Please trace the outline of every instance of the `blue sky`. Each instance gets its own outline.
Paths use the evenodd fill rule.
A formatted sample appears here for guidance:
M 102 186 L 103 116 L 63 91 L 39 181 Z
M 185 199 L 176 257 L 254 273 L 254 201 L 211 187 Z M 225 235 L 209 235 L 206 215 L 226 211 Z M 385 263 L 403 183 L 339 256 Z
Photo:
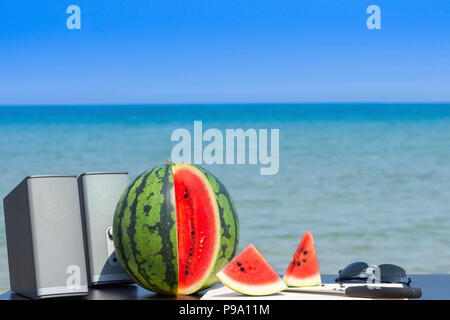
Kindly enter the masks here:
M 385 102 L 450 102 L 450 0 L 429 1 L 295 0 L 251 0 L 178 0 L 126 1 L 112 0 L 78 1 L 9 1 L 0 2 L 0 105 L 22 104 L 171 103 L 220 102 Z M 66 9 L 71 3 L 81 7 L 81 30 L 68 30 L 66 26 Z M 367 8 L 371 3 L 381 7 L 381 30 L 370 30 L 366 28 Z

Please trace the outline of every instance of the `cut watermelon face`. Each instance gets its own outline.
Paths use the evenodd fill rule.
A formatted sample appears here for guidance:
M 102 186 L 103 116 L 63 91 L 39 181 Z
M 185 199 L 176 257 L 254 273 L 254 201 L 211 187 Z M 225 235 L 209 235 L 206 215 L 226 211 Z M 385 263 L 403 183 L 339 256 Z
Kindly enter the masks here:
M 224 268 L 217 275 L 223 284 L 235 291 L 248 295 L 270 295 L 281 291 L 287 288 L 286 286 L 278 275 L 253 245 L 249 245 Z
M 178 251 L 178 294 L 189 294 L 198 290 L 208 278 L 214 267 L 219 249 L 220 239 L 220 226 L 219 211 L 214 192 L 206 177 L 200 170 L 193 166 L 185 164 L 173 165 L 174 187 L 175 191 Z
M 312 286 L 321 285 L 321 279 L 317 257 L 312 234 L 308 231 L 306 231 L 283 278 L 283 280 L 287 285 L 299 287 Z

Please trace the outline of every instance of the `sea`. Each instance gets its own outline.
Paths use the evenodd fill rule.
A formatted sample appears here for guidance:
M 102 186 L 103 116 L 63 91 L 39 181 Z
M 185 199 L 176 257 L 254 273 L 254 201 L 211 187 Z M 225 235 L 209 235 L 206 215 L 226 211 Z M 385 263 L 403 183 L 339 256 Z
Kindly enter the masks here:
M 313 233 L 321 273 L 333 274 L 349 263 L 362 260 L 370 264 L 392 263 L 400 265 L 409 273 L 450 273 L 450 104 L 283 104 L 259 104 L 122 105 L 44 106 L 0 106 L 0 198 L 4 198 L 25 176 L 41 174 L 79 174 L 89 171 L 128 171 L 131 179 L 153 166 L 166 163 L 176 143 L 170 140 L 174 130 L 184 128 L 193 134 L 194 121 L 202 121 L 203 130 L 214 128 L 223 132 L 227 129 L 279 129 L 279 171 L 273 175 L 261 175 L 259 164 L 222 164 L 204 165 L 224 182 L 235 202 L 240 220 L 240 250 L 253 243 L 278 273 L 284 273 L 306 229 Z M 0 203 L 0 292 L 9 290 L 9 281 L 3 207 Z

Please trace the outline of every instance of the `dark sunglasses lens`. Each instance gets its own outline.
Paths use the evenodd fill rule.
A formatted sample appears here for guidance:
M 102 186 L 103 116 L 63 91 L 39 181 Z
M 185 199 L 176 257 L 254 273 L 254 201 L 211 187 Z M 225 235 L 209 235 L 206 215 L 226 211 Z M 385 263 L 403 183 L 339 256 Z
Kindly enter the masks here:
M 339 272 L 339 277 L 343 278 L 348 277 L 353 277 L 358 275 L 368 267 L 367 263 L 363 262 L 355 262 L 348 265 Z
M 406 277 L 406 271 L 402 268 L 396 265 L 388 264 L 381 264 L 380 266 L 379 264 L 380 271 L 381 281 L 392 282 L 398 282 L 402 280 L 402 279 Z

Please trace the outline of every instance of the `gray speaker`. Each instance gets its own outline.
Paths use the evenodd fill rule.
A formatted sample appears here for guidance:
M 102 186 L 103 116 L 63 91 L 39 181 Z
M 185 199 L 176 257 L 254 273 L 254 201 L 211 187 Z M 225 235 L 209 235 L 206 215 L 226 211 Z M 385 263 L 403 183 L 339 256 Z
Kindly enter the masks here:
M 115 252 L 112 229 L 114 215 L 117 204 L 122 194 L 128 186 L 129 182 L 128 173 L 100 172 L 94 172 L 92 173 L 83 173 L 78 179 L 79 190 L 81 203 L 84 239 L 88 274 L 88 279 L 89 285 L 97 285 L 113 283 L 129 283 L 131 281 L 120 265 Z
M 4 199 L 4 207 L 10 282 L 11 289 L 17 293 L 33 299 L 68 296 L 86 295 L 88 291 L 79 198 L 76 176 L 43 175 L 41 176 L 30 176 L 26 178 L 12 191 Z

